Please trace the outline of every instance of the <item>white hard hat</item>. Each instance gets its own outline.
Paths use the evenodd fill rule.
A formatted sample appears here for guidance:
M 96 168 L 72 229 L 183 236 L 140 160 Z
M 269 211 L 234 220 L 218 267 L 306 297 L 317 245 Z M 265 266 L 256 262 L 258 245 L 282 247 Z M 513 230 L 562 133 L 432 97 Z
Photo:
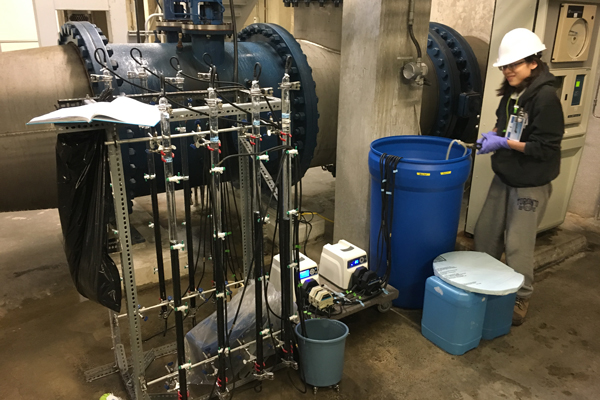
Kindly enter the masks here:
M 501 67 L 515 62 L 540 52 L 547 49 L 546 48 L 538 36 L 530 30 L 523 28 L 517 28 L 507 33 L 503 38 L 499 48 L 498 57 L 497 62 L 492 65 L 495 67 Z

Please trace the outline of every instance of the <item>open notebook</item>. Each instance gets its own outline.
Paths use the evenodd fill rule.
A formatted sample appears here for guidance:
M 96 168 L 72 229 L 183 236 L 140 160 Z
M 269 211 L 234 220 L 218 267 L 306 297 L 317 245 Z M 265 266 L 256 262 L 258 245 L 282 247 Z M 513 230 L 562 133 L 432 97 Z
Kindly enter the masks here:
M 155 126 L 160 120 L 160 112 L 156 106 L 148 105 L 121 95 L 111 102 L 98 102 L 76 107 L 63 108 L 32 119 L 27 124 L 62 123 L 89 123 L 93 120 L 98 121 L 136 125 L 147 126 Z

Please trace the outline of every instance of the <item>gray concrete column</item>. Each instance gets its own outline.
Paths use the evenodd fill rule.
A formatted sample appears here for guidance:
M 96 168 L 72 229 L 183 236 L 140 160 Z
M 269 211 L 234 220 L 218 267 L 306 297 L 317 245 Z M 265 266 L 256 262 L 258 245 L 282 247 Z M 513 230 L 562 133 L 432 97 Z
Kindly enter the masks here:
M 342 48 L 340 80 L 340 100 L 338 117 L 337 164 L 334 240 L 343 238 L 364 249 L 368 249 L 369 239 L 370 177 L 367 163 L 370 143 L 375 139 L 388 136 L 418 134 L 422 88 L 406 84 L 401 77 L 401 70 L 404 64 L 416 60 L 416 51 L 409 36 L 407 27 L 409 1 L 387 0 L 345 0 L 343 5 Z M 414 30 L 424 55 L 426 50 L 431 1 L 419 0 L 416 2 Z

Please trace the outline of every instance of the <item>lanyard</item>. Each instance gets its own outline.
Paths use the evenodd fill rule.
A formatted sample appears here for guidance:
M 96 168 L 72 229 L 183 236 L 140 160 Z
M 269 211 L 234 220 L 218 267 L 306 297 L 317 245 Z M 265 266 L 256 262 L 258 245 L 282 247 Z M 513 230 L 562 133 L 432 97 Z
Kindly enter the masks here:
M 509 104 L 511 99 L 510 96 L 508 100 L 507 98 L 506 111 L 506 125 L 504 131 L 505 132 L 506 132 L 509 124 Z M 519 94 L 516 99 L 516 101 L 513 107 L 514 109 L 514 113 L 516 114 L 518 110 L 519 109 L 518 104 L 520 98 L 520 94 Z

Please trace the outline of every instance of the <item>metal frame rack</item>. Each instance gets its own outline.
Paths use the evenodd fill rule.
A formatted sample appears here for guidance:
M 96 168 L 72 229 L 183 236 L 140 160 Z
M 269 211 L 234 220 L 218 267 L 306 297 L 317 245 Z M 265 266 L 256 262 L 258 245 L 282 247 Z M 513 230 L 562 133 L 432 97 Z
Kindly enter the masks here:
M 211 164 L 211 183 L 214 195 L 213 207 L 220 207 L 219 180 L 224 168 L 219 166 L 219 133 L 238 134 L 239 151 L 249 156 L 257 153 L 261 126 L 260 113 L 283 109 L 283 129 L 278 132 L 282 141 L 291 151 L 285 151 L 284 159 L 289 159 L 298 153 L 291 149 L 289 111 L 289 90 L 293 87 L 287 74 L 282 83 L 283 93 L 287 103 L 283 105 L 281 99 L 272 97 L 272 90 L 259 88 L 256 75 L 251 91 L 237 89 L 237 99 L 251 99 L 251 102 L 237 102 L 233 104 L 221 104 L 212 86 L 207 91 L 184 92 L 187 96 L 196 95 L 204 99 L 207 106 L 171 109 L 166 97 L 162 97 L 159 104 L 161 114 L 161 135 L 156 134 L 141 138 L 121 139 L 116 124 L 101 123 L 79 124 L 56 124 L 58 133 L 105 130 L 115 210 L 116 228 L 120 242 L 122 276 L 128 312 L 120 315 L 110 310 L 109 315 L 115 362 L 86 372 L 86 380 L 91 381 L 119 371 L 131 399 L 188 398 L 186 379 L 187 370 L 217 360 L 219 377 L 216 394 L 221 399 L 228 397 L 228 390 L 225 359 L 231 352 L 246 348 L 255 342 L 251 342 L 230 350 L 222 341 L 224 325 L 223 312 L 226 288 L 241 284 L 242 280 L 227 284 L 217 276 L 215 290 L 200 291 L 194 288 L 186 294 L 181 293 L 179 285 L 179 259 L 178 250 L 183 247 L 174 230 L 175 224 L 174 184 L 186 180 L 187 176 L 175 176 L 170 161 L 174 147 L 170 141 L 177 138 L 194 137 L 197 148 L 204 146 L 210 150 Z M 148 307 L 141 307 L 138 302 L 132 251 L 132 240 L 121 145 L 134 142 L 147 142 L 150 148 L 160 148 L 165 169 L 169 224 L 169 236 L 174 287 L 173 299 L 163 299 L 165 289 L 161 287 L 161 302 Z M 219 354 L 195 364 L 186 362 L 181 318 L 187 307 L 182 304 L 183 300 L 201 298 L 214 291 L 216 295 L 219 330 Z M 260 217 L 260 206 L 252 203 L 252 190 L 257 190 L 262 175 L 277 198 L 275 186 L 262 162 L 269 159 L 260 153 L 252 164 L 240 162 L 243 258 L 244 270 L 248 273 L 254 261 L 258 267 L 254 275 L 256 280 L 264 279 L 261 261 L 253 260 L 255 246 L 262 237 L 261 228 L 266 216 Z M 175 311 L 177 342 L 145 352 L 142 345 L 140 320 L 145 312 L 154 309 L 171 307 Z M 175 371 L 152 381 L 146 379 L 145 371 L 155 358 L 177 352 L 179 365 Z M 204 132 L 185 132 L 185 128 L 176 128 L 178 133 L 171 134 L 171 123 L 192 120 L 209 119 L 209 130 Z M 177 393 L 149 393 L 149 386 L 175 376 L 179 377 Z M 218 269 L 220 243 L 226 233 L 221 231 L 219 218 L 213 218 L 213 235 L 216 251 L 215 264 Z M 125 346 L 121 341 L 119 322 L 123 317 L 128 320 L 131 358 L 126 357 Z M 287 200 L 291 189 L 291 162 L 287 160 L 279 193 L 283 192 Z M 236 127 L 219 129 L 217 118 L 237 116 L 239 122 Z M 248 380 L 272 379 L 272 374 L 263 369 L 263 363 Z M 251 125 L 242 125 L 239 116 L 251 113 L 254 119 Z M 219 210 L 213 210 L 213 215 L 219 215 Z M 272 334 L 276 336 L 284 333 L 280 331 Z M 290 250 L 289 261 L 293 260 Z M 257 225 L 257 217 L 262 218 Z M 259 359 L 262 364 L 262 353 Z

